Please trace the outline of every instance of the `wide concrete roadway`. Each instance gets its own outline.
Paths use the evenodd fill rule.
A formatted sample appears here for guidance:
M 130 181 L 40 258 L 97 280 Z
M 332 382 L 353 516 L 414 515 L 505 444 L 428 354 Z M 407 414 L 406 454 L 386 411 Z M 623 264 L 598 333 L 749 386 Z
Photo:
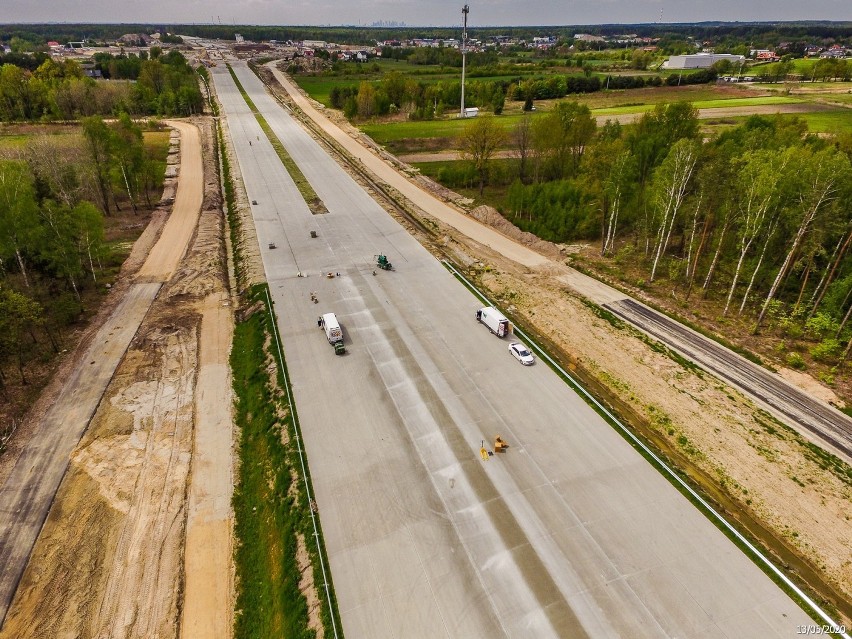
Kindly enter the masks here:
M 474 320 L 477 300 L 342 170 L 265 92 L 263 86 L 242 63 L 232 62 L 239 79 L 328 208 L 329 214 L 312 216 L 223 66 L 211 69 L 252 206 L 301 423 L 344 630 L 347 638 L 570 637 L 792 637 L 808 617 L 723 535 L 546 366 L 521 367 L 507 352 L 507 345 Z M 347 354 L 337 357 L 315 321 L 324 312 L 336 312 L 344 330 Z M 492 448 L 497 433 L 510 444 L 509 452 L 481 460 L 480 447 Z M 375 254 L 386 253 L 396 270 L 373 274 Z
M 266 65 L 299 107 L 329 136 L 379 179 L 392 186 L 408 200 L 434 217 L 518 263 L 532 268 L 546 264 L 556 279 L 590 300 L 607 308 L 635 326 L 689 358 L 696 364 L 726 380 L 774 415 L 816 443 L 852 464 L 852 419 L 835 408 L 799 389 L 785 380 L 728 349 L 629 297 L 619 290 L 557 262 L 550 262 L 541 255 L 471 218 L 416 185 L 361 143 L 352 138 L 316 108 L 276 66 L 276 61 Z M 787 105 L 794 108 L 808 105 Z

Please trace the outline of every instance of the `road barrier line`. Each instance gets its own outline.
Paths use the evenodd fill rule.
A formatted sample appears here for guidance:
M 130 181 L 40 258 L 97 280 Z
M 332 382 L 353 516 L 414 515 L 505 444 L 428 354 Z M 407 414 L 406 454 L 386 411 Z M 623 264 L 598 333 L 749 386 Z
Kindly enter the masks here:
M 329 609 L 334 637 L 338 639 L 338 632 L 335 619 L 335 612 L 330 593 L 329 581 L 323 557 L 323 547 L 318 530 L 314 511 L 312 507 L 313 499 L 311 494 L 303 451 L 301 444 L 300 431 L 297 415 L 290 390 L 290 383 L 284 365 L 284 358 L 278 332 L 276 315 L 272 303 L 268 286 L 265 291 L 275 340 L 281 364 L 281 371 L 293 422 L 297 448 L 301 464 L 309 510 L 312 521 L 317 548 Z
M 774 574 L 819 617 L 831 628 L 844 628 L 836 622 L 815 602 L 794 583 L 767 557 L 746 538 L 628 428 L 555 361 L 521 329 L 514 325 L 514 332 L 522 337 L 530 347 L 536 351 L 557 370 L 599 410 L 606 415 L 615 426 L 658 465 L 668 476 L 676 481 L 711 517 L 717 521 L 751 552 L 754 557 Z M 441 260 L 445 267 L 461 280 L 485 303 L 496 307 L 485 295 L 447 260 Z M 852 639 L 847 632 L 835 633 L 845 639 Z

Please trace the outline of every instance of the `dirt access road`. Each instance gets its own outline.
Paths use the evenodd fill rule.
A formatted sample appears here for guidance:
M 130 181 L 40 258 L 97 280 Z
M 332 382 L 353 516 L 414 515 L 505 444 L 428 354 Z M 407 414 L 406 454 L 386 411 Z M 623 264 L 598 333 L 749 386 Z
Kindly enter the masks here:
M 177 637 L 180 628 L 193 637 L 226 637 L 230 634 L 232 605 L 231 534 L 231 399 L 227 363 L 232 323 L 222 247 L 221 206 L 211 148 L 210 120 L 201 128 L 185 122 L 169 123 L 181 133 L 180 177 L 173 209 L 156 244 L 130 283 L 124 298 L 104 325 L 18 459 L 0 494 L 3 501 L 2 555 L 5 623 L 0 637 L 80 636 L 85 637 Z M 201 135 L 209 146 L 202 155 Z
M 771 530 L 771 548 L 777 564 L 787 566 L 840 605 L 847 620 L 852 618 L 852 530 L 848 521 L 849 485 L 844 471 L 832 472 L 796 432 L 782 427 L 753 402 L 749 387 L 735 390 L 692 367 L 683 367 L 666 354 L 650 347 L 637 330 L 619 327 L 593 315 L 566 287 L 603 306 L 628 299 L 623 293 L 565 266 L 559 258 L 559 246 L 530 258 L 531 252 L 504 252 L 496 234 L 516 246 L 525 241 L 518 229 L 510 230 L 487 228 L 487 234 L 468 236 L 471 231 L 483 227 L 423 188 L 435 189 L 405 179 L 398 162 L 382 153 L 346 122 L 332 123 L 282 74 L 276 73 L 292 100 L 338 144 L 397 192 L 418 202 L 429 225 L 436 227 L 441 249 L 486 287 L 503 306 L 555 343 L 595 386 L 617 397 L 619 408 L 647 425 L 649 437 L 669 455 L 696 474 L 717 499 L 723 499 L 729 515 L 762 539 Z M 433 224 L 429 218 L 434 209 L 445 223 Z M 828 581 L 828 590 L 817 584 L 821 578 Z

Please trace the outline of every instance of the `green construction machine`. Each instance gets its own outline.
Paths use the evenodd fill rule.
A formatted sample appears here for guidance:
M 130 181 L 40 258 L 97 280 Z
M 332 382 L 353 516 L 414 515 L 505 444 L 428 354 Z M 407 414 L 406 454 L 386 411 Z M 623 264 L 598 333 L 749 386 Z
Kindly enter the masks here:
M 393 270 L 393 266 L 388 260 L 386 256 L 382 254 L 377 256 L 377 261 L 376 263 L 377 267 L 383 270 Z

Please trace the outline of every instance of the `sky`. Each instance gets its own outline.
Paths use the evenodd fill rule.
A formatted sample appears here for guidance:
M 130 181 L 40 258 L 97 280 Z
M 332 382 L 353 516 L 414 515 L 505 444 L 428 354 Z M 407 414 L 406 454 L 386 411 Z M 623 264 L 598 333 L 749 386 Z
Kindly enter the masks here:
M 464 0 L 134 0 L 0 0 L 0 24 L 12 22 L 131 22 L 176 24 L 195 23 L 307 25 L 369 25 L 377 21 L 403 23 L 414 26 L 452 26 L 461 24 L 461 10 Z M 852 20 L 852 0 L 631 0 L 466 0 L 470 7 L 469 26 L 573 25 L 611 23 L 651 23 L 659 21 L 662 10 L 662 22 L 828 20 Z

